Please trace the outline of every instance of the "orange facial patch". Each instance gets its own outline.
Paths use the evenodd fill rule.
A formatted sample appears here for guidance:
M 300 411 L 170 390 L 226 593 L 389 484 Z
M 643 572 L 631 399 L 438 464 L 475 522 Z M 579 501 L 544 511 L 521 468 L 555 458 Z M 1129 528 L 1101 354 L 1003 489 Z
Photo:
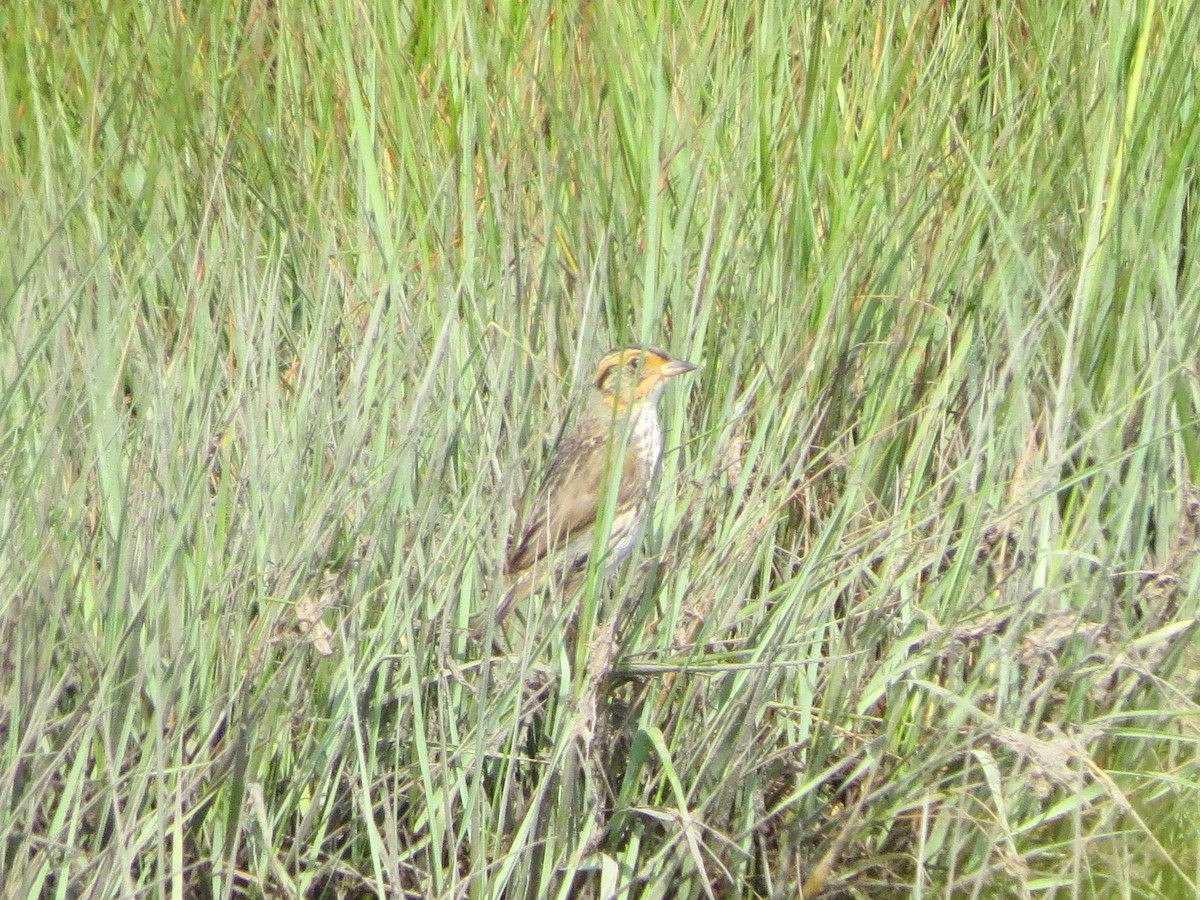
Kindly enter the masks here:
M 660 376 L 661 370 L 669 361 L 669 356 L 655 348 L 628 347 L 611 351 L 603 357 L 597 368 L 595 382 L 597 389 L 612 393 L 629 393 L 631 385 L 636 387 L 635 396 L 641 396 L 650 389 Z

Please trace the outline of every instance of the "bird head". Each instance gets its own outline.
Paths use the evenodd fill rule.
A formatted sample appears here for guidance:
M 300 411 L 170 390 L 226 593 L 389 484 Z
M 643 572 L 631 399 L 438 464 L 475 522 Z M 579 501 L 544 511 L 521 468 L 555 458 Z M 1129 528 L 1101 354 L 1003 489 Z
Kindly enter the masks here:
M 630 406 L 646 402 L 656 402 L 669 379 L 696 369 L 698 365 L 674 358 L 662 350 L 651 347 L 629 346 L 610 351 L 600 361 L 594 374 L 594 385 L 600 396 L 609 407 L 619 412 Z

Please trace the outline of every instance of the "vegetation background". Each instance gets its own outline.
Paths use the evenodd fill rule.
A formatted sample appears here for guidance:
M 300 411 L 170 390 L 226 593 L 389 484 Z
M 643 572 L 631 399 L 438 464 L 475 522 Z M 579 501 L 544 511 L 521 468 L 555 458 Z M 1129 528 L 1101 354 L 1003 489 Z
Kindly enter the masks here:
M 961 2 L 333 3 L 293 0 L 8 2 L 0 8 L 0 196 L 4 204 L 0 304 L 0 876 L 4 896 L 1189 897 L 1200 883 L 1200 655 L 1198 648 L 1200 229 L 1200 6 L 1174 0 L 1080 4 Z M 590 584 L 583 601 L 601 628 L 576 628 L 555 598 L 532 603 L 511 647 L 481 655 L 465 625 L 494 595 L 516 492 L 540 470 L 598 353 L 631 340 L 655 343 L 704 366 L 666 395 L 667 451 L 652 528 L 612 586 Z

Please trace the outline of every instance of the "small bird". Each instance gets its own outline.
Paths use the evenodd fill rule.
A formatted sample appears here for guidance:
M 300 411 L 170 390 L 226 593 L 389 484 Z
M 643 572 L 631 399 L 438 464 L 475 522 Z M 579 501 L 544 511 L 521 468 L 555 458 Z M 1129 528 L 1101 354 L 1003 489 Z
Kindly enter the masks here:
M 595 527 L 603 515 L 602 499 L 614 478 L 614 466 L 620 469 L 616 500 L 603 557 L 604 574 L 609 573 L 633 548 L 649 503 L 649 488 L 662 456 L 662 435 L 656 407 L 668 380 L 699 368 L 653 347 L 629 346 L 611 350 L 597 363 L 587 404 L 571 432 L 563 439 L 553 455 L 544 480 L 523 521 L 519 521 L 510 539 L 505 566 L 508 587 L 497 607 L 494 620 L 497 627 L 515 605 L 549 582 L 560 584 L 564 596 L 575 590 L 583 580 L 595 543 Z

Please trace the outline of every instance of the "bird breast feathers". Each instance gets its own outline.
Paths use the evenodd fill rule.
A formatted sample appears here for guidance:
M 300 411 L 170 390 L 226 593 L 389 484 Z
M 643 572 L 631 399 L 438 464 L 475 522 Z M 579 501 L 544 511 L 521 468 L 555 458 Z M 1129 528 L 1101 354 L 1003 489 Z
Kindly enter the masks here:
M 531 507 L 524 527 L 517 530 L 521 537 L 510 549 L 506 567 L 509 574 L 528 569 L 554 549 L 565 545 L 575 536 L 593 527 L 599 515 L 599 499 L 604 495 L 608 478 L 608 434 L 585 436 L 572 433 L 561 449 Z M 634 434 L 623 456 L 617 498 L 617 509 L 645 498 L 650 478 L 636 446 L 638 436 Z

